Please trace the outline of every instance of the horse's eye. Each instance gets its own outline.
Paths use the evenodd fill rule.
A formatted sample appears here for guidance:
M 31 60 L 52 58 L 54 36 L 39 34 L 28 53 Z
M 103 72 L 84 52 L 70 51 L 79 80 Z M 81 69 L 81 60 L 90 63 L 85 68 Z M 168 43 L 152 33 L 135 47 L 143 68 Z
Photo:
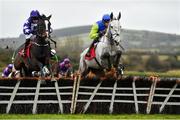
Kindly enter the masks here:
M 110 27 L 113 28 L 113 26 Z

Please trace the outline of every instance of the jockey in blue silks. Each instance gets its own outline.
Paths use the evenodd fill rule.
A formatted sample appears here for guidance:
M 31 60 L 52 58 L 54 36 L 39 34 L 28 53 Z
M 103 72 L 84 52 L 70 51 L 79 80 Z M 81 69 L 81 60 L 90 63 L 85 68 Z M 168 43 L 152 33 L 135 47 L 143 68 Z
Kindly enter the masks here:
M 91 48 L 93 47 L 95 43 L 99 42 L 99 38 L 101 38 L 106 32 L 106 30 L 108 26 L 111 19 L 109 14 L 105 14 L 104 16 L 103 14 L 102 20 L 98 21 L 94 24 L 93 25 L 92 27 L 89 35 L 90 39 L 93 39 L 93 42 L 91 44 L 87 53 L 87 56 L 90 56 L 90 52 L 89 54 Z
M 29 44 L 31 39 L 33 39 L 33 36 L 36 35 L 36 29 L 38 28 L 36 28 L 38 21 L 40 18 L 40 14 L 38 10 L 32 10 L 30 13 L 30 17 L 28 18 L 24 24 L 23 29 L 23 33 L 25 34 L 26 40 L 24 50 L 24 56 L 26 56 L 27 47 Z

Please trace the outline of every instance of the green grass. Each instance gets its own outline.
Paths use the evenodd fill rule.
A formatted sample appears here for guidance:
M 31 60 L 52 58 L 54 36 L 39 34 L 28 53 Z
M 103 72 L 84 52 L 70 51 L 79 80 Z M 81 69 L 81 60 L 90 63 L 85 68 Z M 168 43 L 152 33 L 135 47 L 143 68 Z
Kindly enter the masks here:
M 151 76 L 166 77 L 175 77 L 179 78 L 180 76 L 180 70 L 171 70 L 173 71 L 163 72 L 145 72 L 131 71 L 125 71 L 125 75 L 130 76 L 128 75 L 135 76 L 143 76 L 147 77 Z
M 159 60 L 162 61 L 168 59 L 169 55 L 158 55 Z M 142 59 L 145 60 L 149 59 L 151 56 L 152 55 L 141 55 Z M 123 55 L 123 58 L 126 59 L 128 59 L 126 58 L 130 55 Z M 178 56 L 178 60 L 180 60 L 180 56 Z
M 79 114 L 75 115 L 65 114 L 38 114 L 34 115 L 30 114 L 24 115 L 25 114 L 20 115 L 22 114 L 1 114 L 0 117 L 0 119 L 180 119 L 180 115 L 174 115 L 158 114 L 151 115 L 137 114 L 117 114 L 113 115 L 103 114 Z

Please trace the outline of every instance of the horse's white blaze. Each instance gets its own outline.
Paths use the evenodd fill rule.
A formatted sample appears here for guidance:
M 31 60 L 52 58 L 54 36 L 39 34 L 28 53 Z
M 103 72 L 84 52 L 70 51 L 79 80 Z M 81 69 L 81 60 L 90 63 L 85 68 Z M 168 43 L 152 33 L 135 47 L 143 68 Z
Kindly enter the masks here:
M 48 23 L 49 23 L 48 20 L 45 20 L 46 32 L 47 38 L 49 36 Z

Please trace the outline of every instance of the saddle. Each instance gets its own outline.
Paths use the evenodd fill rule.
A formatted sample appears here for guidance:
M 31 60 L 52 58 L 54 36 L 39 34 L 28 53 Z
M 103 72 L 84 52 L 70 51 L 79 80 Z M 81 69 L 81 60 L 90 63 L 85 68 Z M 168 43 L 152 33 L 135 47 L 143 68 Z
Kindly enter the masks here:
M 89 55 L 88 57 L 86 53 L 85 57 L 86 60 L 91 60 L 95 58 L 96 56 L 95 50 L 97 45 L 97 44 L 93 46 L 93 48 L 92 46 L 89 52 L 90 53 L 90 57 Z

